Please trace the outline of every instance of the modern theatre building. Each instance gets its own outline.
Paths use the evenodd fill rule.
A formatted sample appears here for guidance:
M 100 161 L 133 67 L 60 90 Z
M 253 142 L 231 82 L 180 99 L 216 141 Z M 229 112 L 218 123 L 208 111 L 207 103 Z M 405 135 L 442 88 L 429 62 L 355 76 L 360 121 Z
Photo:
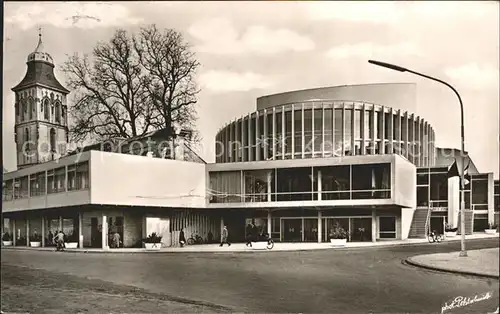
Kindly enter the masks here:
M 39 47 L 28 57 L 26 78 L 15 88 L 16 136 L 18 170 L 3 174 L 2 235 L 9 234 L 14 245 L 29 245 L 31 237 L 41 235 L 43 246 L 49 241 L 48 234 L 60 229 L 79 242 L 80 247 L 107 247 L 110 232 L 119 232 L 125 247 L 142 246 L 142 239 L 153 232 L 161 233 L 164 246 L 177 246 L 180 229 L 184 227 L 187 237 L 197 234 L 207 240 L 209 232 L 217 240 L 223 225 L 227 225 L 232 242 L 244 241 L 246 224 L 253 222 L 277 241 L 290 242 L 299 241 L 326 242 L 333 227 L 338 224 L 348 231 L 348 241 L 378 241 L 424 236 L 429 228 L 443 233 L 445 223 L 459 227 L 459 178 L 447 175 L 449 169 L 456 159 L 461 170 L 460 150 L 435 148 L 435 130 L 424 118 L 416 115 L 416 84 L 374 84 L 330 87 L 289 92 L 258 98 L 256 111 L 228 123 L 216 134 L 216 163 L 205 163 L 182 142 L 182 131 L 175 141 L 174 154 L 163 154 L 156 143 L 164 139 L 153 133 L 138 139 L 116 140 L 105 145 L 95 145 L 81 152 L 70 154 L 64 152 L 67 141 L 67 91 L 54 76 L 52 59 Z M 490 222 L 498 224 L 499 204 L 498 181 L 494 181 L 492 173 L 480 173 L 467 154 L 465 161 L 470 178 L 465 187 L 465 233 L 484 232 Z M 26 143 L 35 141 L 36 153 L 26 156 Z M 141 146 L 147 140 L 155 143 L 139 151 L 132 145 Z

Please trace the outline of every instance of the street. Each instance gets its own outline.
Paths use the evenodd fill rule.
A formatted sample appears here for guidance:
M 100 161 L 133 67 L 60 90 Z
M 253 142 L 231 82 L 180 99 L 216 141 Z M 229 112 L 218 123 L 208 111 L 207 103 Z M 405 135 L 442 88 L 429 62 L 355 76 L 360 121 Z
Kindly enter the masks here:
M 456 251 L 460 249 L 460 242 L 445 242 L 438 244 L 373 248 L 288 252 L 249 253 L 96 254 L 66 253 L 2 250 L 2 276 L 6 265 L 20 265 L 31 268 L 42 269 L 55 273 L 63 273 L 89 279 L 98 279 L 122 286 L 131 286 L 153 294 L 198 301 L 220 306 L 220 311 L 227 307 L 232 311 L 258 312 L 389 313 L 440 313 L 445 303 L 460 296 L 473 298 L 488 292 L 493 293 L 491 298 L 447 311 L 447 313 L 485 313 L 495 311 L 498 305 L 499 280 L 468 277 L 425 270 L 402 264 L 405 257 L 421 254 Z M 498 239 L 468 241 L 467 250 L 498 247 Z M 35 282 L 40 279 L 34 274 L 30 279 Z M 118 311 L 110 305 L 109 310 Z

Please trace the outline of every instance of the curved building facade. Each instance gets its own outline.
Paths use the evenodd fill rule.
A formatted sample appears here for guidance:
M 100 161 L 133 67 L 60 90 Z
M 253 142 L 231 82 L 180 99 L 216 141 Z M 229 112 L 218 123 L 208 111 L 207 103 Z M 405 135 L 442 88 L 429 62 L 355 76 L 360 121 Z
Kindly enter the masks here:
M 381 105 L 358 101 L 312 100 L 304 100 L 291 103 L 280 104 L 253 112 L 225 126 L 216 134 L 216 162 L 221 163 L 294 159 L 300 159 L 348 156 L 396 154 L 403 156 L 418 167 L 434 166 L 435 161 L 434 130 L 428 122 L 410 112 Z

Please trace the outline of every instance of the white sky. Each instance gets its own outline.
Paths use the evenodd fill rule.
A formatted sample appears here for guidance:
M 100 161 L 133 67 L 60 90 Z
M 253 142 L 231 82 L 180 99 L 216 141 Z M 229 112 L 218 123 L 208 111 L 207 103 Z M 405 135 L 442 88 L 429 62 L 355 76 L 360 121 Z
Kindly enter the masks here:
M 214 136 L 218 129 L 233 119 L 255 110 L 255 99 L 266 94 L 323 86 L 387 82 L 416 82 L 418 95 L 417 114 L 429 121 L 436 130 L 438 146 L 460 148 L 459 106 L 455 95 L 445 86 L 403 73 L 396 72 L 369 65 L 366 60 L 373 59 L 393 63 L 446 80 L 456 87 L 463 98 L 465 110 L 466 147 L 481 172 L 494 172 L 498 179 L 499 164 L 499 3 L 495 1 L 406 2 L 279 2 L 118 2 L 108 3 L 44 2 L 8 2 L 4 4 L 4 23 L 3 150 L 4 166 L 9 170 L 15 169 L 13 94 L 10 89 L 22 79 L 26 70 L 26 57 L 36 46 L 38 34 L 37 28 L 42 26 L 45 49 L 53 56 L 56 66 L 56 76 L 64 84 L 65 78 L 57 69 L 74 52 L 89 53 L 96 42 L 108 40 L 118 27 L 134 30 L 144 23 L 156 23 L 159 27 L 174 28 L 182 32 L 193 47 L 202 65 L 198 74 L 198 82 L 202 90 L 199 96 L 199 128 L 204 139 L 202 155 L 209 163 L 214 160 Z M 92 17 L 76 21 L 75 15 Z

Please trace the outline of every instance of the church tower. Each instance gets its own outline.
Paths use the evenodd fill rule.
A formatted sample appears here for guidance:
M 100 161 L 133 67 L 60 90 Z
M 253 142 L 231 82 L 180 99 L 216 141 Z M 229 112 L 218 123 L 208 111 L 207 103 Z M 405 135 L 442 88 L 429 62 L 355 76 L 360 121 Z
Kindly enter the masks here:
M 27 70 L 23 80 L 11 89 L 15 94 L 15 137 L 18 169 L 32 165 L 56 159 L 66 154 L 66 148 L 68 141 L 67 96 L 70 92 L 58 82 L 54 74 L 54 65 L 52 57 L 44 51 L 41 32 L 39 35 L 38 45 L 34 51 L 27 56 Z

